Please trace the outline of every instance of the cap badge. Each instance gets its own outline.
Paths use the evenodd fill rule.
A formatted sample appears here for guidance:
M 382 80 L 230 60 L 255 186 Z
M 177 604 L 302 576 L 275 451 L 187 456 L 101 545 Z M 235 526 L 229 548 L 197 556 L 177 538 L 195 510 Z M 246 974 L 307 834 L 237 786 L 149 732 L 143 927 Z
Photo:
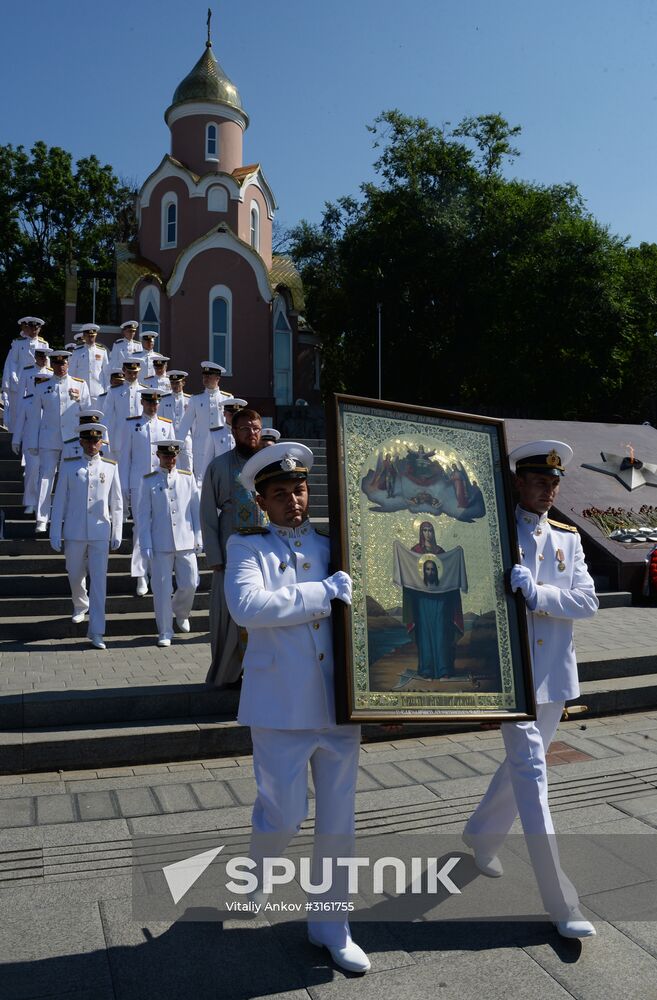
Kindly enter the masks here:
M 546 464 L 552 468 L 556 468 L 560 466 L 560 457 L 557 453 L 555 449 L 552 449 L 546 457 Z
M 294 458 L 290 453 L 286 453 L 280 463 L 281 469 L 288 472 L 294 471 L 296 468 L 296 462 Z

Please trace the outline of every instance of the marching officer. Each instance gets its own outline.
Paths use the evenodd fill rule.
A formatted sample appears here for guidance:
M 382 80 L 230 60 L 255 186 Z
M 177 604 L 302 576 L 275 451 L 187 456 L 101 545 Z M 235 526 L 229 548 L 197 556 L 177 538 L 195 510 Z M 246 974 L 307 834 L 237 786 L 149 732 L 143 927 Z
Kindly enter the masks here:
M 127 428 L 126 419 L 131 416 L 138 416 L 142 413 L 141 396 L 141 391 L 144 387 L 139 383 L 138 378 L 141 368 L 140 362 L 134 358 L 124 361 L 122 365 L 123 380 L 121 384 L 109 388 L 106 394 L 101 401 L 103 405 L 104 422 L 109 430 L 109 438 L 112 443 L 113 455 L 118 461 Z M 124 505 L 127 506 L 127 502 L 124 489 Z
M 136 594 L 143 597 L 148 591 L 149 561 L 142 552 L 140 543 L 139 502 L 142 485 L 146 474 L 159 468 L 157 445 L 160 441 L 174 439 L 173 426 L 170 419 L 159 416 L 157 411 L 161 394 L 158 390 L 151 390 L 143 388 L 141 392 L 142 413 L 138 416 L 128 417 L 125 422 L 127 429 L 123 436 L 119 461 L 120 478 L 124 496 L 124 508 L 128 499 L 133 518 L 133 547 L 131 565 L 131 576 L 137 579 Z
M 225 427 L 223 403 L 231 394 L 222 392 L 219 387 L 220 379 L 226 370 L 220 365 L 209 361 L 204 361 L 201 366 L 204 391 L 191 397 L 177 435 L 184 440 L 191 431 L 193 446 L 193 472 L 200 487 L 209 460 L 210 450 L 210 433 L 212 429 Z
M 140 360 L 141 366 L 141 371 L 140 376 L 141 380 L 149 377 L 155 374 L 153 362 L 155 356 L 158 352 L 155 351 L 155 341 L 160 334 L 150 331 L 142 332 L 141 339 L 142 351 L 134 356 Z
M 40 347 L 35 349 L 33 362 L 24 367 L 19 375 L 16 397 L 17 401 L 16 413 L 19 413 L 22 399 L 33 389 L 34 383 L 33 377 L 36 371 L 53 372 L 48 363 L 47 348 Z
M 151 388 L 159 389 L 162 393 L 168 393 L 171 389 L 170 379 L 167 373 L 167 365 L 171 358 L 158 353 L 153 353 L 152 360 L 154 374 L 142 380 L 143 384 Z
M 62 461 L 71 457 L 80 458 L 83 453 L 83 449 L 79 434 L 64 442 L 64 446 L 62 452 Z M 79 426 L 90 424 L 101 424 L 103 416 L 102 411 L 97 409 L 81 407 L 79 413 Z M 108 458 L 110 448 L 107 430 L 104 430 L 101 446 L 102 449 L 101 454 Z
M 52 488 L 65 441 L 73 436 L 79 424 L 79 406 L 90 407 L 90 395 L 85 381 L 68 373 L 69 352 L 56 349 L 48 349 L 48 355 L 54 376 L 35 391 L 33 404 L 27 424 L 24 443 L 34 454 L 38 452 L 39 462 L 39 483 L 36 516 L 36 533 L 45 533 L 50 513 Z
M 3 371 L 2 386 L 5 403 L 5 425 L 9 431 L 13 430 L 13 421 L 18 401 L 18 384 L 21 371 L 34 360 L 36 349 L 48 349 L 48 342 L 39 336 L 45 321 L 39 317 L 25 316 L 18 321 L 20 329 L 20 336 L 12 341 L 5 363 Z
M 109 359 L 110 366 L 114 368 L 121 367 L 123 361 L 128 359 L 134 353 L 142 353 L 142 346 L 137 336 L 139 323 L 134 320 L 127 320 L 119 326 L 123 332 L 123 336 L 116 340 L 111 349 Z
M 59 553 L 63 542 L 74 610 L 72 621 L 79 624 L 89 612 L 88 636 L 95 649 L 104 649 L 106 585 L 109 548 L 118 549 L 121 543 L 123 514 L 121 491 L 116 462 L 100 455 L 105 427 L 100 424 L 84 424 L 77 429 L 84 455 L 64 460 L 59 476 L 53 504 L 50 543 L 53 549 Z M 89 580 L 89 593 L 84 583 L 88 574 Z
M 84 343 L 73 352 L 69 365 L 70 374 L 81 378 L 87 383 L 92 401 L 95 406 L 100 395 L 106 391 L 109 383 L 109 359 L 106 347 L 96 340 L 100 327 L 93 323 L 86 323 L 81 328 Z
M 34 514 L 38 500 L 39 476 L 39 460 L 38 449 L 28 448 L 24 442 L 32 408 L 34 404 L 34 393 L 38 386 L 48 381 L 52 376 L 52 371 L 44 368 L 37 368 L 32 375 L 33 390 L 20 400 L 20 406 L 15 420 L 12 438 L 12 451 L 17 455 L 23 452 L 24 464 L 24 490 L 23 495 L 24 513 L 29 515 Z
M 272 427 L 263 427 L 261 434 L 261 446 L 263 447 L 272 445 L 278 443 L 281 437 L 281 435 L 279 431 Z
M 231 616 L 249 631 L 238 717 L 241 724 L 250 725 L 257 792 L 252 817 L 251 857 L 258 861 L 265 855 L 278 856 L 307 817 L 308 763 L 312 769 L 315 788 L 315 855 L 321 838 L 331 837 L 343 856 L 353 853 L 354 804 L 360 742 L 359 725 L 336 725 L 334 698 L 331 601 L 336 598 L 351 604 L 351 579 L 345 572 L 329 573 L 329 541 L 315 532 L 308 519 L 309 496 L 307 480 L 314 458 L 309 448 L 291 441 L 259 450 L 245 465 L 240 477 L 245 489 L 256 491 L 258 504 L 271 520 L 263 534 L 232 535 L 227 542 L 226 597 Z M 308 922 L 310 943 L 327 948 L 336 964 L 347 970 L 364 973 L 371 967 L 365 952 L 352 941 L 348 920 L 334 919 Z
M 205 459 L 205 466 L 206 470 L 212 460 L 235 447 L 235 440 L 231 430 L 233 417 L 247 406 L 247 400 L 229 396 L 224 398 L 223 404 L 225 424 L 211 429 L 208 438 L 208 444 Z
M 163 396 L 159 410 L 160 415 L 167 417 L 172 420 L 174 431 L 176 438 L 180 437 L 179 432 L 182 420 L 192 395 L 184 392 L 185 381 L 189 374 L 182 370 L 175 369 L 167 372 L 170 383 L 170 392 Z M 184 440 L 184 444 L 177 458 L 177 468 L 192 471 L 192 442 L 191 433 L 188 433 Z
M 139 517 L 141 550 L 151 565 L 151 581 L 158 634 L 157 646 L 170 646 L 173 635 L 173 617 L 182 632 L 190 632 L 189 617 L 199 580 L 196 553 L 202 550 L 199 511 L 200 494 L 192 472 L 176 469 L 177 457 L 183 445 L 180 440 L 171 439 L 157 442 L 158 470 L 146 474 L 142 486 Z M 176 580 L 176 590 L 173 594 L 173 574 Z
M 581 916 L 576 890 L 561 869 L 548 800 L 546 755 L 561 718 L 565 701 L 579 697 L 579 686 L 573 640 L 573 621 L 593 617 L 599 605 L 587 567 L 577 529 L 548 518 L 547 513 L 558 495 L 561 479 L 574 451 L 566 443 L 548 440 L 531 442 L 514 450 L 510 455 L 518 501 L 516 521 L 521 562 L 511 572 L 511 588 L 522 592 L 526 604 L 533 677 L 537 705 L 537 721 L 507 723 L 500 726 L 507 754 L 464 830 L 463 840 L 474 849 L 476 866 L 485 874 L 495 878 L 504 874 L 497 853 L 519 813 L 543 903 L 562 937 L 583 938 L 595 935 L 595 927 Z

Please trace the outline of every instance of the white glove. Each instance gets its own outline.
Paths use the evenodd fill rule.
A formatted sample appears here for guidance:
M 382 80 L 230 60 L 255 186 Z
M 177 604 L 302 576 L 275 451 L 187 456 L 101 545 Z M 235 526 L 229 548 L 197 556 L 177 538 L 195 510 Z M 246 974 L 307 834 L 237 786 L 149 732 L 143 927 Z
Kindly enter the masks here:
M 21 451 L 21 449 L 20 444 L 12 442 L 12 451 L 14 455 L 19 455 Z
M 114 536 L 111 540 L 111 546 L 110 546 L 112 551 L 115 551 L 119 549 L 121 544 L 121 539 Z
M 338 599 L 342 601 L 347 605 L 351 605 L 352 599 L 352 581 L 350 576 L 344 571 L 339 571 L 323 581 L 328 593 L 329 599 Z
M 520 565 L 516 565 L 512 568 L 510 580 L 512 591 L 521 591 L 530 610 L 535 608 L 537 601 L 537 587 L 528 568 Z
M 50 536 L 50 542 L 51 548 L 56 552 L 61 552 L 62 543 L 61 545 L 61 539 L 56 536 L 54 537 Z

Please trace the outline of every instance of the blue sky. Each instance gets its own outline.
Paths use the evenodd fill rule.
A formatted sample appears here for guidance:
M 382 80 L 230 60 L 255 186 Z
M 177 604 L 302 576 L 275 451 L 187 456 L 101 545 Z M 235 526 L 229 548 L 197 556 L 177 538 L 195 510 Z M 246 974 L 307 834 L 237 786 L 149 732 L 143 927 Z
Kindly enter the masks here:
M 653 0 L 484 0 L 254 0 L 245 5 L 212 1 L 214 53 L 239 90 L 251 122 L 245 138 L 245 162 L 259 161 L 278 199 L 280 221 L 288 226 L 303 218 L 318 221 L 325 201 L 356 192 L 361 181 L 371 178 L 374 155 L 366 127 L 381 110 L 396 107 L 408 113 L 455 125 L 463 116 L 497 111 L 524 129 L 518 143 L 522 154 L 507 173 L 540 183 L 576 182 L 591 213 L 633 244 L 657 240 L 657 3 Z M 0 44 L 0 80 L 3 97 L 0 142 L 29 146 L 37 139 L 69 149 L 76 157 L 93 153 L 123 176 L 141 183 L 168 150 L 168 132 L 162 117 L 177 84 L 203 52 L 207 0 L 21 0 L 20 4 L 4 0 Z

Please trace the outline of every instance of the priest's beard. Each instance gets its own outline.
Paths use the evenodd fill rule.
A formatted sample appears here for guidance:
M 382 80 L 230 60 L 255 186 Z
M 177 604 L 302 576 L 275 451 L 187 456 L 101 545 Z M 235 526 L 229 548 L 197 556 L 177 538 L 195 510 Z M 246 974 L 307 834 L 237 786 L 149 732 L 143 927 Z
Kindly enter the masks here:
M 260 450 L 259 446 L 253 447 L 247 445 L 235 444 L 235 450 L 239 456 L 244 459 L 248 459 L 253 456 L 256 452 Z

